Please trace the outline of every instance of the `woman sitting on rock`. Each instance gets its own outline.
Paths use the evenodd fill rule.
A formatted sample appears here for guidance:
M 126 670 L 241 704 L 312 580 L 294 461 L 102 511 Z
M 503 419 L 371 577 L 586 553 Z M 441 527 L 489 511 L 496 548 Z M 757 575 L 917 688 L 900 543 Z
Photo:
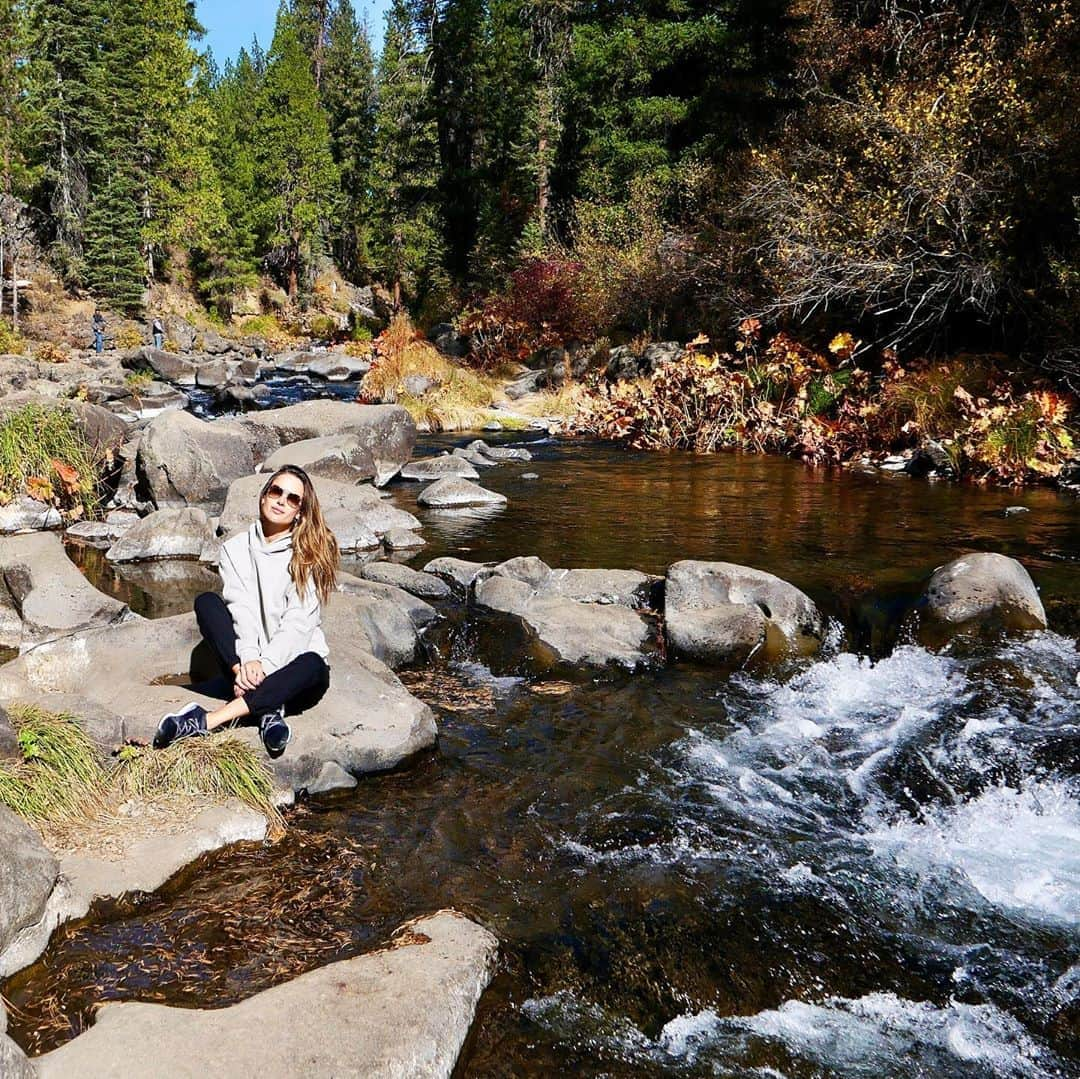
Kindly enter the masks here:
M 195 701 L 161 719 L 153 743 L 161 749 L 179 739 L 205 733 L 249 715 L 257 717 L 261 738 L 270 757 L 281 756 L 292 735 L 285 718 L 286 707 L 292 714 L 318 701 L 329 685 L 328 649 L 321 627 L 321 611 L 335 587 L 339 553 L 335 537 L 325 523 L 312 482 L 301 468 L 287 464 L 275 472 L 263 487 L 259 502 L 259 520 L 221 545 L 219 566 L 223 584 L 223 596 L 205 592 L 196 598 L 195 610 L 201 633 L 231 677 L 233 699 L 210 713 Z

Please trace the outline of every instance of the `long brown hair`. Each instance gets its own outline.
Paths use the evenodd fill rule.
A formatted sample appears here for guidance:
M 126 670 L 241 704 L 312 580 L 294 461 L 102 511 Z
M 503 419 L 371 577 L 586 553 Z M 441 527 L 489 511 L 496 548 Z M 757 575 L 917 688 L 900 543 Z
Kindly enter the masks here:
M 277 468 L 265 484 L 260 495 L 260 502 L 276 479 L 283 474 L 289 474 L 300 480 L 303 486 L 302 504 L 292 527 L 292 550 L 289 571 L 300 598 L 304 597 L 309 581 L 313 583 L 320 602 L 325 605 L 336 588 L 336 577 L 340 556 L 337 540 L 325 522 L 314 486 L 307 473 L 298 466 L 289 464 Z

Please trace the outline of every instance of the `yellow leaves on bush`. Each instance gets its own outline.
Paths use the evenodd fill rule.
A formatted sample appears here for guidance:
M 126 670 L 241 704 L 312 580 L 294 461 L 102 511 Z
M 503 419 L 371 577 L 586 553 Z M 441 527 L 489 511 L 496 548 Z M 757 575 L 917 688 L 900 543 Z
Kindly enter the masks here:
M 43 502 L 51 502 L 54 497 L 54 490 L 50 481 L 44 477 L 35 475 L 28 478 L 26 482 L 26 493 L 33 499 Z

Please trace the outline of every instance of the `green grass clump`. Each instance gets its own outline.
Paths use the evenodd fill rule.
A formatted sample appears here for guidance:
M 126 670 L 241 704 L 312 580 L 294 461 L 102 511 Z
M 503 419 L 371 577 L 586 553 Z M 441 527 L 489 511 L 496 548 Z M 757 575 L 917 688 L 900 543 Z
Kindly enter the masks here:
M 94 814 L 102 808 L 105 783 L 105 771 L 97 749 L 74 717 L 67 713 L 50 713 L 32 706 L 16 706 L 11 711 L 23 760 L 9 767 L 0 767 L 0 800 L 22 816 L 34 821 L 60 821 Z
M 29 404 L 0 417 L 0 504 L 5 504 L 24 493 L 56 505 L 66 511 L 80 510 L 83 515 L 91 516 L 98 505 L 97 483 L 100 460 L 81 432 L 71 411 L 64 407 L 46 407 L 36 404 Z
M 284 822 L 274 802 L 271 770 L 248 746 L 227 734 L 184 740 L 164 750 L 126 745 L 115 760 L 105 760 L 74 716 L 67 713 L 51 713 L 33 706 L 17 705 L 10 708 L 22 759 L 0 767 L 0 802 L 34 824 L 62 825 L 104 817 L 133 797 L 158 802 L 200 795 L 217 803 L 234 797 L 266 816 L 272 836 L 284 833 Z
M 9 354 L 22 355 L 25 351 L 27 342 L 19 333 L 14 330 L 11 323 L 6 318 L 0 318 L 0 354 Z

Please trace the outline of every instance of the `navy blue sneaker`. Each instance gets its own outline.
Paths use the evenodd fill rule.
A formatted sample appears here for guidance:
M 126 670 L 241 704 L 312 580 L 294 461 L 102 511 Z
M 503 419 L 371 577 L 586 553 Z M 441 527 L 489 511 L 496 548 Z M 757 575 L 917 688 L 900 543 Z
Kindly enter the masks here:
M 191 702 L 178 712 L 165 715 L 159 722 L 153 741 L 154 748 L 162 749 L 183 738 L 208 734 L 206 722 L 207 710 L 196 702 Z
M 259 718 L 259 733 L 264 746 L 269 756 L 274 760 L 283 754 L 291 738 L 291 730 L 285 719 L 283 705 L 274 711 L 262 714 Z

